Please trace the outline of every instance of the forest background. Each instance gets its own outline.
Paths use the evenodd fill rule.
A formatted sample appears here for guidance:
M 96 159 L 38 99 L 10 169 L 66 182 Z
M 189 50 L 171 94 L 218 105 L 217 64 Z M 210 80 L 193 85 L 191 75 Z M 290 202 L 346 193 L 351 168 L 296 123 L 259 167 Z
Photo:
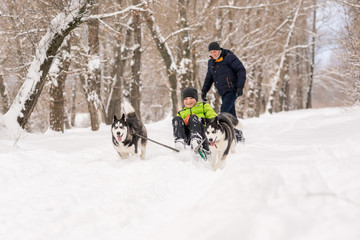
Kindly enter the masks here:
M 258 117 L 265 112 L 269 113 L 316 107 L 348 106 L 360 103 L 360 0 L 279 0 L 275 1 L 241 0 L 180 0 L 176 1 L 154 0 L 102 0 L 2 0 L 0 7 L 0 108 L 6 124 L 14 122 L 31 132 L 43 132 L 49 129 L 61 132 L 76 125 L 76 117 L 84 113 L 89 116 L 88 124 L 92 130 L 98 130 L 101 123 L 111 124 L 114 114 L 120 115 L 123 102 L 128 99 L 145 123 L 158 121 L 182 108 L 180 93 L 186 86 L 193 86 L 200 91 L 207 71 L 208 43 L 218 41 L 222 47 L 233 51 L 240 59 L 247 70 L 247 80 L 244 95 L 237 100 L 237 113 L 240 118 Z M 213 87 L 209 95 L 209 101 L 215 109 L 219 111 L 220 99 Z

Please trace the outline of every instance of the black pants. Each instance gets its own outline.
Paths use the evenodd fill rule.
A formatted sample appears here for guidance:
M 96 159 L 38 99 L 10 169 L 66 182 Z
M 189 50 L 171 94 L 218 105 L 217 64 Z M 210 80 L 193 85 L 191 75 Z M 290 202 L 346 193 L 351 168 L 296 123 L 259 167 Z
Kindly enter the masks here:
M 237 98 L 236 94 L 233 92 L 229 92 L 222 96 L 222 103 L 221 107 L 220 112 L 227 112 L 231 114 L 236 118 L 237 118 L 236 113 L 235 106 L 235 102 Z
M 179 140 L 183 140 L 185 143 L 189 145 L 191 140 L 193 139 L 197 139 L 199 141 L 205 140 L 202 145 L 205 150 L 209 150 L 209 145 L 205 135 L 205 129 L 202 123 L 201 122 L 200 118 L 195 115 L 191 115 L 188 122 L 188 126 L 186 126 L 183 119 L 182 118 L 178 116 L 174 117 L 172 121 L 174 137 L 175 137 L 175 141 Z

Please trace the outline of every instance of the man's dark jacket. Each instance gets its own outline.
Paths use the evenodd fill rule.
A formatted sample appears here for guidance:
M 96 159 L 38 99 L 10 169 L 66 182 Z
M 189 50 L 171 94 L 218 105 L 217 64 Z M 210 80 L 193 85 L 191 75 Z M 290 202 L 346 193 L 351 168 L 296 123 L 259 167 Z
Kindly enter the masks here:
M 229 50 L 225 49 L 221 49 L 222 51 L 218 60 L 210 58 L 208 62 L 208 69 L 202 91 L 208 92 L 210 89 L 213 83 L 215 83 L 215 86 L 220 96 L 222 96 L 231 91 L 236 92 L 236 88 L 243 88 L 246 80 L 246 71 L 242 63 L 236 56 L 236 55 Z

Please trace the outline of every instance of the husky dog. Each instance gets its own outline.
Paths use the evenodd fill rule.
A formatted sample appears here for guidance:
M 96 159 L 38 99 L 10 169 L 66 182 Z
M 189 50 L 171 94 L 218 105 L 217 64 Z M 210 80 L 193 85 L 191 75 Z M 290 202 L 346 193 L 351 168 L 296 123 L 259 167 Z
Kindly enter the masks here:
M 130 156 L 138 156 L 139 145 L 141 151 L 140 158 L 145 159 L 147 139 L 147 132 L 145 127 L 143 123 L 139 119 L 130 103 L 126 102 L 124 104 L 124 112 L 119 120 L 115 114 L 114 119 L 111 126 L 112 138 L 113 145 L 115 149 L 119 154 L 121 158 L 126 159 Z M 141 138 L 141 136 L 145 138 Z
M 220 113 L 218 116 L 212 119 L 205 119 L 206 129 L 205 134 L 209 142 L 209 146 L 211 154 L 211 165 L 215 171 L 222 166 L 230 150 L 233 154 L 235 151 L 236 138 L 235 133 L 235 128 L 242 130 L 242 126 L 238 119 L 232 115 L 228 113 Z

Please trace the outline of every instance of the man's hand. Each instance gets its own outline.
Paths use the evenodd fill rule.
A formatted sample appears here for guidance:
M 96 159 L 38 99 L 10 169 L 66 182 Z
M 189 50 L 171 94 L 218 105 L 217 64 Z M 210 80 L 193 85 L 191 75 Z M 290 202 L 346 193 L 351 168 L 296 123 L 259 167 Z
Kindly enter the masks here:
M 206 96 L 207 92 L 203 91 L 202 92 L 201 97 L 204 102 L 208 101 L 207 100 Z
M 243 88 L 237 88 L 236 95 L 238 97 L 243 95 Z

